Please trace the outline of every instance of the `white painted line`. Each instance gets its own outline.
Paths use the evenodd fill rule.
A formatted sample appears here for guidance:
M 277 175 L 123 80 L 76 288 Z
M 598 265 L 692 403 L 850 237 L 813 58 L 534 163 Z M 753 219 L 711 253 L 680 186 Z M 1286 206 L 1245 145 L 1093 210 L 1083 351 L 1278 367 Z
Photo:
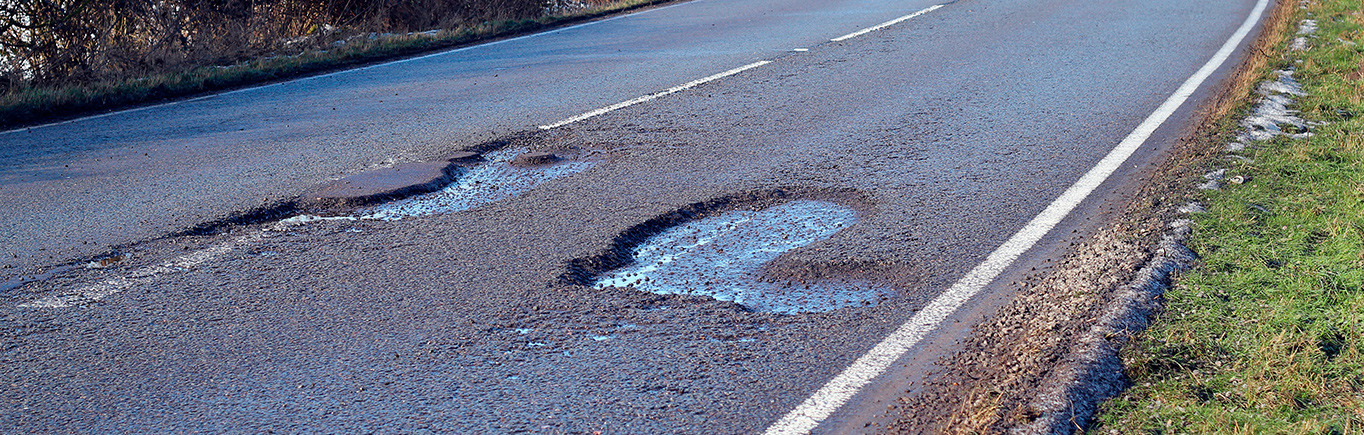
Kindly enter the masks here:
M 629 17 L 699 2 L 705 0 L 693 0 L 691 1 L 658 7 L 556 29 L 468 46 L 415 57 L 380 63 L 352 69 L 347 69 L 320 75 L 303 77 L 280 82 L 206 95 L 189 99 L 133 108 L 33 126 L 17 128 L 0 132 L 1 135 L 102 118 L 115 115 L 137 112 L 228 95 L 258 90 L 286 84 L 329 77 L 436 57 L 448 55 L 476 49 L 558 33 Z
M 565 119 L 552 124 L 538 126 L 543 130 L 552 129 L 587 119 L 637 104 L 645 102 L 688 89 L 715 80 L 737 74 L 744 71 L 766 65 L 772 61 L 759 61 L 750 64 L 699 79 L 658 92 L 608 106 Z
M 118 277 L 107 279 L 98 283 L 80 287 L 73 292 L 44 298 L 31 302 L 20 304 L 20 308 L 62 308 L 91 303 L 138 285 L 148 284 L 161 275 L 179 270 L 190 269 L 231 251 L 241 244 L 249 243 L 259 240 L 264 234 L 254 232 L 252 235 L 190 253 L 161 264 L 141 268 L 134 271 L 126 277 Z
M 244 246 L 254 244 L 266 238 L 268 232 L 284 231 L 293 226 L 315 220 L 328 220 L 332 218 L 316 218 L 297 217 L 284 220 L 262 229 L 175 258 L 160 264 L 142 267 L 131 272 L 126 277 L 121 276 L 104 280 L 97 283 L 80 287 L 73 291 L 47 297 L 17 305 L 21 308 L 63 308 L 88 304 L 137 286 L 151 283 L 162 275 L 194 268 Z
M 1214 72 L 1222 66 L 1258 22 L 1268 4 L 1268 0 L 1259 0 L 1249 17 L 1213 57 L 1185 82 L 1114 149 L 1050 205 L 951 287 L 932 301 L 913 317 L 798 406 L 768 428 L 766 435 L 806 434 L 814 429 L 873 379 L 879 375 L 968 300 L 993 280 L 1053 228 L 1127 160 L 1197 89 Z
M 874 31 L 880 30 L 885 28 L 919 16 L 937 10 L 945 5 L 939 4 L 924 9 L 914 13 L 891 20 L 875 26 L 835 38 L 830 41 L 835 42 L 839 42 L 854 38 Z

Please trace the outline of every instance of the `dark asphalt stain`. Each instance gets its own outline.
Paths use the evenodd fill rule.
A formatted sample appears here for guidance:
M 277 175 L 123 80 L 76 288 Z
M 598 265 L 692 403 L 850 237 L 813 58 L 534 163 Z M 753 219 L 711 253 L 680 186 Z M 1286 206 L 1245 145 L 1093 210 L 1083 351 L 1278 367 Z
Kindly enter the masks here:
M 443 187 L 453 180 L 457 167 L 447 162 L 413 162 L 351 175 L 320 186 L 303 194 L 299 200 L 299 207 L 308 210 L 348 208 L 376 203 L 388 199 L 408 196 L 412 194 L 429 192 Z

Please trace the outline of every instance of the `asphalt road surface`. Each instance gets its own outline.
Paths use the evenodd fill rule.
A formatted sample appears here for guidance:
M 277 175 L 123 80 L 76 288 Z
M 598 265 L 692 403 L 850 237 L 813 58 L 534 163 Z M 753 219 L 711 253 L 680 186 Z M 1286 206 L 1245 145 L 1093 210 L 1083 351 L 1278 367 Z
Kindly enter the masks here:
M 556 31 L 395 63 L 0 135 L 0 236 L 7 240 L 5 278 L 118 249 L 124 260 L 80 268 L 0 293 L 4 329 L 0 427 L 5 432 L 171 432 L 756 433 L 779 420 L 973 268 L 1091 169 L 1213 56 L 1251 15 L 1255 1 L 961 0 L 852 38 L 840 38 L 932 7 L 934 2 L 698 0 Z M 764 280 L 833 289 L 850 282 L 886 290 L 882 297 L 835 309 L 789 314 L 704 296 L 670 295 L 590 285 L 649 236 L 693 217 L 769 208 L 793 200 L 815 200 L 852 210 L 857 218 L 830 236 L 785 253 L 764 271 Z M 548 150 L 564 158 L 553 165 L 488 171 L 488 185 L 522 186 L 451 210 L 393 220 L 351 219 L 245 225 L 206 235 L 162 237 L 168 233 L 295 197 L 319 182 L 396 162 L 434 160 L 497 139 L 511 150 Z M 1100 189 L 999 279 L 1045 262 L 1085 229 L 1188 127 L 1195 108 L 1230 67 L 1224 65 Z M 820 423 L 816 432 L 836 431 L 877 410 L 864 393 Z M 1009 291 L 998 283 L 946 321 L 961 331 Z M 951 334 L 926 340 L 904 359 L 929 358 L 951 349 Z M 658 97 L 549 129 L 580 114 L 649 95 Z M 876 379 L 869 392 L 897 380 Z

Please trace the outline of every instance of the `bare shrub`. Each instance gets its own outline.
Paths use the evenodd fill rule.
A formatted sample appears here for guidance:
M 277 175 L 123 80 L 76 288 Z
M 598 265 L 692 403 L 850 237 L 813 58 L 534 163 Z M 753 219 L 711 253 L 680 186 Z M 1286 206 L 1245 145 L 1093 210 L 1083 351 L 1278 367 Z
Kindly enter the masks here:
M 491 20 L 534 18 L 561 6 L 559 1 L 533 0 L 0 0 L 0 91 L 23 86 L 51 86 L 140 77 L 157 73 L 181 71 L 204 65 L 223 65 L 272 54 L 321 47 L 344 36 L 374 32 L 406 32 L 451 27 Z

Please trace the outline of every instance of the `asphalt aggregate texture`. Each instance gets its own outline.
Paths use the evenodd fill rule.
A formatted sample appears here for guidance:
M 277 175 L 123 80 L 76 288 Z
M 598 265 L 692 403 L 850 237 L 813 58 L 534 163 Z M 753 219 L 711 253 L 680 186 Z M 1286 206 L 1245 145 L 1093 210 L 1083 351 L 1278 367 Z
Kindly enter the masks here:
M 74 244 L 120 245 L 124 260 L 68 272 L 0 294 L 4 338 L 0 425 L 6 432 L 198 432 L 755 433 L 777 420 L 982 259 L 1091 167 L 1212 55 L 1248 14 L 1252 1 L 959 1 L 913 20 L 840 43 L 820 42 L 925 8 L 933 3 L 702 0 L 539 37 L 389 66 L 3 136 L 3 223 L 17 270 L 44 263 L 45 255 L 95 255 Z M 834 202 L 857 211 L 857 222 L 829 238 L 791 251 L 766 270 L 772 279 L 870 279 L 895 289 L 893 297 L 864 306 L 786 316 L 704 297 L 650 294 L 626 288 L 592 288 L 573 273 L 593 273 L 662 224 L 738 209 L 759 209 L 797 198 Z M 263 197 L 291 197 L 320 182 L 389 161 L 430 160 L 495 139 L 497 144 L 559 155 L 557 163 L 595 162 L 590 168 L 537 186 L 524 194 L 461 212 L 382 221 L 323 220 L 272 231 L 269 223 L 231 227 L 215 233 L 155 238 L 170 231 L 253 207 Z M 23 308 L 20 304 L 251 235 L 264 235 L 221 256 L 89 303 L 67 308 Z M 773 64 L 561 128 L 539 132 L 533 127 L 759 60 Z M 1182 110 L 1156 139 L 1182 132 Z M 81 177 L 63 178 L 64 162 L 85 165 Z M 1159 154 L 1144 151 L 1133 168 Z

